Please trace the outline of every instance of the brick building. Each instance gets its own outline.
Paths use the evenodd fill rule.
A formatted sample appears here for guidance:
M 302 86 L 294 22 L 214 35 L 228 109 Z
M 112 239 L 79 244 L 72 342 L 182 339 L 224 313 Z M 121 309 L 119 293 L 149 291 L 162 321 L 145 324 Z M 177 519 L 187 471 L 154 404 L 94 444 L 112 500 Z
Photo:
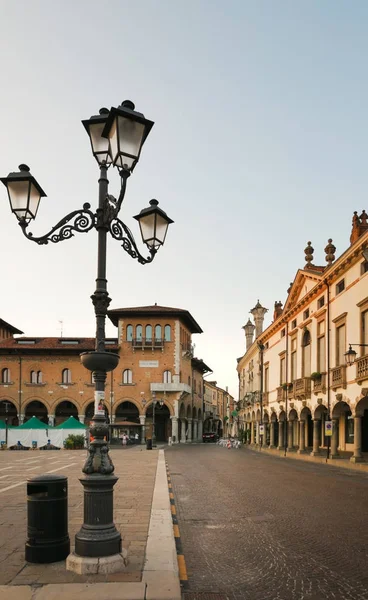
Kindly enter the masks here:
M 125 431 L 131 434 L 138 432 L 142 440 L 152 435 L 153 401 L 157 400 L 155 407 L 155 428 L 157 441 L 166 441 L 171 436 L 174 442 L 190 442 L 202 439 L 203 417 L 203 375 L 211 371 L 204 361 L 193 356 L 192 334 L 202 333 L 202 329 L 187 310 L 154 305 L 145 307 L 123 308 L 109 311 L 109 317 L 117 329 L 118 337 L 106 339 L 106 350 L 118 353 L 120 357 L 119 366 L 107 377 L 105 408 L 112 427 L 112 437 L 116 439 Z M 35 415 L 50 425 L 58 424 L 71 415 L 88 424 L 94 412 L 94 385 L 89 371 L 84 368 L 79 359 L 80 353 L 94 349 L 94 338 L 71 338 L 13 337 L 23 332 L 0 320 L 0 419 L 8 419 L 9 424 L 15 425 Z

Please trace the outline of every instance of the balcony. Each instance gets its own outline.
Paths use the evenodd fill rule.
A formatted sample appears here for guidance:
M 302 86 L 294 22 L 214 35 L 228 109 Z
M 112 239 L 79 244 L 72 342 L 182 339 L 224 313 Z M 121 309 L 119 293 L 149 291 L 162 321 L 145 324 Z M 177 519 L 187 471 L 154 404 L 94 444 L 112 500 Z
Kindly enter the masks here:
M 331 385 L 332 389 L 336 389 L 340 387 L 345 388 L 346 388 L 346 365 L 342 365 L 332 369 L 332 381 Z
M 148 338 L 133 338 L 132 341 L 132 347 L 136 349 L 163 349 L 164 347 L 164 339 L 160 338 L 156 339 Z
M 364 356 L 356 359 L 356 378 L 358 382 L 359 383 L 366 379 L 368 379 L 368 355 Z
M 327 392 L 326 391 L 326 375 L 324 372 L 319 379 L 314 379 L 313 392 L 314 394 L 323 393 Z
M 158 382 L 160 383 L 150 383 L 150 391 L 153 392 L 163 392 L 161 393 L 168 392 L 166 393 L 173 392 L 183 392 L 191 395 L 192 391 L 191 386 L 185 383 L 180 382 L 176 382 L 166 383 Z
M 294 397 L 297 399 L 303 399 L 310 398 L 311 396 L 311 379 L 308 377 L 304 377 L 299 379 L 298 379 L 293 382 L 294 393 Z

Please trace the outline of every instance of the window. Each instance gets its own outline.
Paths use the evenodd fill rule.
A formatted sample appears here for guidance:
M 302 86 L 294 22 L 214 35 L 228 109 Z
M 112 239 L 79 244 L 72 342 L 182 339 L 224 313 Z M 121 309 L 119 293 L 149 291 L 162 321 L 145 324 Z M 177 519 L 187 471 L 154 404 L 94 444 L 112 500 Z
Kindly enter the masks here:
M 294 319 L 291 324 L 291 329 L 295 329 L 297 326 L 297 321 L 298 320 Z
M 152 341 L 152 326 L 150 325 L 146 325 L 145 332 L 146 341 Z
M 171 326 L 169 325 L 165 325 L 164 332 L 164 337 L 165 341 L 171 341 Z
M 326 356 L 325 333 L 325 321 L 320 321 L 317 325 L 317 372 L 322 373 L 326 371 Z
M 317 302 L 317 308 L 319 309 L 323 307 L 325 303 L 325 297 L 323 296 L 319 298 Z
M 196 381 L 194 378 L 193 383 L 193 387 L 195 393 L 196 391 Z
M 365 310 L 365 311 L 361 313 L 361 343 L 367 345 L 361 347 L 361 355 L 363 356 L 367 354 L 368 354 L 368 310 Z
M 285 328 L 281 330 L 281 338 L 285 337 L 286 333 L 286 332 Z
M 125 369 L 123 372 L 123 384 L 132 384 L 132 371 L 129 369 Z
M 170 370 L 165 370 L 163 374 L 163 382 L 166 383 L 172 383 L 172 375 Z
M 346 328 L 345 327 L 345 323 L 344 323 L 337 327 L 336 328 L 336 367 L 340 366 L 345 364 L 345 359 L 344 355 L 346 351 L 346 343 L 345 338 L 346 334 L 345 332 Z
M 4 368 L 3 370 L 2 368 L 2 375 L 1 382 L 5 384 L 10 383 L 10 371 L 8 368 Z
M 42 383 L 42 372 L 40 371 L 31 371 L 30 376 L 30 382 L 33 384 L 38 384 Z
M 284 356 L 280 358 L 280 386 L 284 383 L 286 383 L 286 360 L 285 356 Z
M 310 313 L 309 308 L 307 309 L 303 312 L 303 320 L 305 320 L 309 318 Z
M 133 325 L 129 324 L 126 329 L 126 338 L 128 342 L 132 341 L 133 337 Z
M 361 263 L 361 275 L 366 274 L 364 273 L 368 272 L 368 261 L 363 261 L 365 262 Z
M 63 369 L 62 374 L 62 383 L 65 384 L 70 384 L 71 382 L 71 373 L 70 369 Z
M 345 288 L 345 281 L 343 278 L 341 281 L 336 284 L 336 295 L 340 294 Z
M 309 377 L 311 373 L 311 338 L 309 330 L 305 329 L 302 340 L 302 377 Z
M 269 391 L 269 368 L 267 365 L 264 370 L 264 391 L 267 392 Z
M 142 325 L 137 325 L 136 328 L 136 338 L 138 341 L 142 341 Z
M 298 378 L 297 377 L 297 339 L 296 337 L 291 340 L 291 380 L 293 381 Z
M 157 340 L 161 340 L 162 338 L 162 329 L 161 325 L 156 325 L 155 328 L 155 339 Z

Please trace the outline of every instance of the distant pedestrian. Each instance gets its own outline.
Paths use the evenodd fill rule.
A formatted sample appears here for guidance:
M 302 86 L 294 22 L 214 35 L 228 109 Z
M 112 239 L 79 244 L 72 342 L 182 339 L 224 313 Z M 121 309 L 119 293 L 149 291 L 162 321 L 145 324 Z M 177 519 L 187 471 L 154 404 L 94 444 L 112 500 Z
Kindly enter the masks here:
M 124 432 L 122 439 L 122 444 L 123 446 L 127 445 L 127 436 Z
M 139 439 L 139 435 L 137 432 L 135 435 L 135 442 L 138 443 Z

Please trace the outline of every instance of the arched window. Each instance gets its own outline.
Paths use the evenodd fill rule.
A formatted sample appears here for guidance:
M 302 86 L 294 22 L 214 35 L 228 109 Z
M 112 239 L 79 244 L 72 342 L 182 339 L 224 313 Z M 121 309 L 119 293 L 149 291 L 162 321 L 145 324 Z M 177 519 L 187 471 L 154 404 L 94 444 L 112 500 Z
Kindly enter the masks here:
M 172 375 L 170 370 L 165 370 L 163 374 L 163 382 L 166 383 L 171 383 L 172 381 Z
M 136 339 L 140 341 L 142 340 L 142 325 L 137 325 L 136 328 Z
M 302 377 L 309 377 L 311 374 L 311 338 L 309 330 L 305 330 L 302 339 Z
M 63 369 L 62 374 L 62 383 L 65 384 L 70 384 L 71 382 L 71 373 L 70 369 Z
M 132 371 L 129 369 L 125 369 L 123 372 L 123 384 L 132 384 Z
M 31 371 L 30 374 L 30 382 L 33 384 L 38 384 L 42 383 L 42 372 L 40 371 Z
M 2 368 L 2 377 L 1 379 L 2 383 L 10 383 L 10 371 L 8 368 L 4 368 L 3 370 Z
M 128 342 L 132 341 L 133 337 L 133 326 L 130 324 L 129 324 L 126 329 L 126 338 Z
M 171 326 L 169 325 L 165 325 L 164 332 L 164 337 L 165 341 L 171 341 Z
M 161 325 L 156 325 L 155 328 L 155 339 L 157 340 L 161 340 L 162 338 L 162 330 Z
M 145 331 L 145 335 L 146 341 L 152 341 L 152 326 L 150 325 L 146 325 Z

